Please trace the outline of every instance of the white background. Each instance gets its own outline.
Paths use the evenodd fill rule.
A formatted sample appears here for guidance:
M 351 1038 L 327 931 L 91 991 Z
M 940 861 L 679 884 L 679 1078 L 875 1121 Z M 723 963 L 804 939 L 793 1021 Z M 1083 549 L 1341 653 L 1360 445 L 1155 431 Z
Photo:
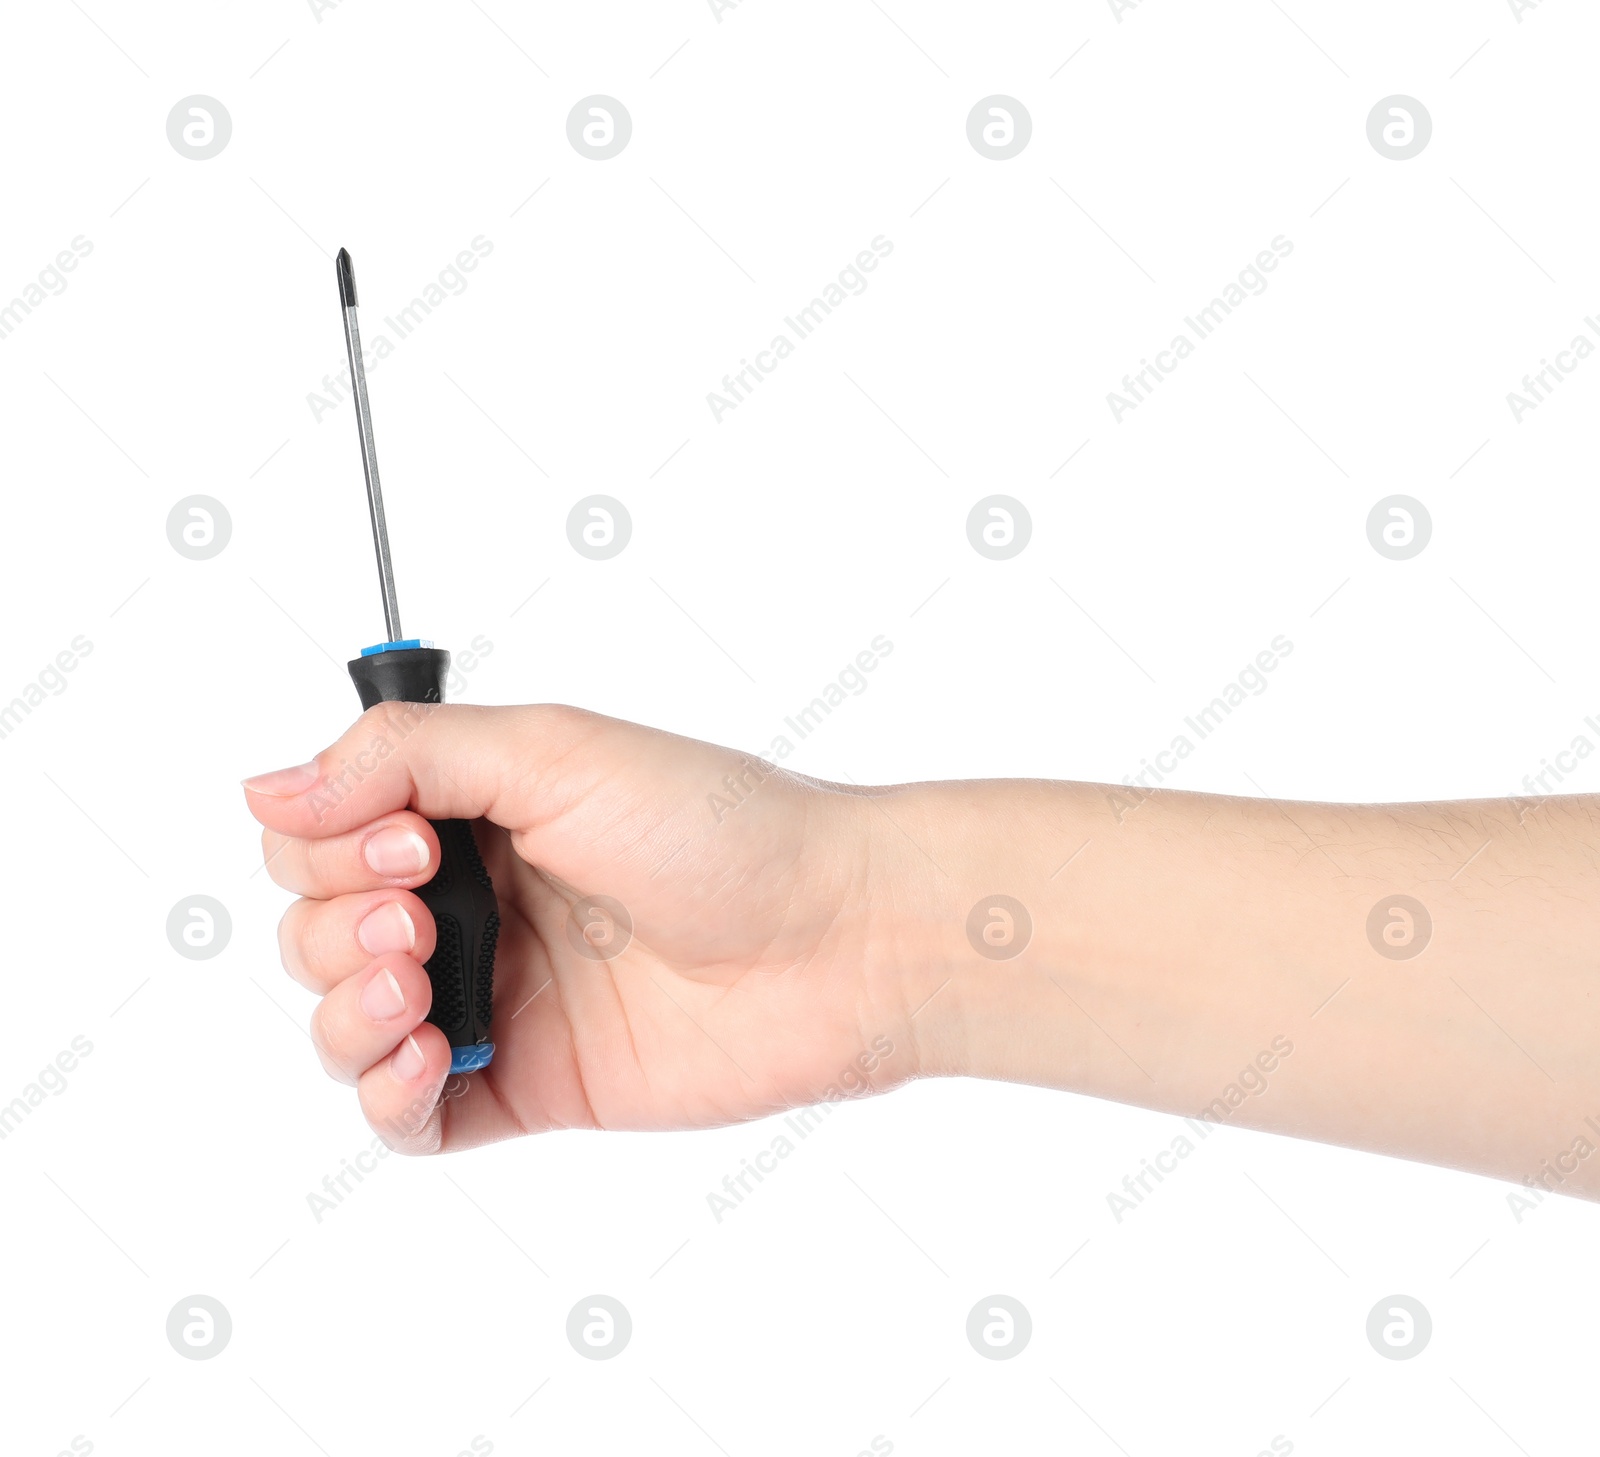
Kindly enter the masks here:
M 1593 13 L 1573 2 L 1322 0 L 950 5 L 845 0 L 523 5 L 121 3 L 66 0 L 7 13 L 2 300 L 82 234 L 94 251 L 0 346 L 6 466 L 3 703 L 82 633 L 94 650 L 0 745 L 11 916 L 0 1104 L 80 1036 L 94 1051 L 2 1142 L 7 1453 L 322 1453 L 599 1452 L 857 1454 L 879 1437 L 899 1452 L 1258 1453 L 1280 1434 L 1300 1453 L 1562 1452 L 1592 1427 L 1596 1209 L 1558 1198 L 1515 1220 L 1506 1184 L 1228 1128 L 1119 1225 L 1106 1196 L 1182 1126 L 1169 1117 L 1031 1089 L 943 1082 L 841 1109 L 733 1214 L 716 1223 L 705 1197 L 776 1131 L 547 1136 L 433 1163 L 387 1159 L 319 1222 L 307 1198 L 371 1141 L 350 1092 L 322 1076 L 304 1034 L 312 1002 L 278 970 L 273 928 L 287 898 L 265 878 L 237 779 L 309 757 L 355 714 L 344 659 L 383 635 L 350 407 L 315 415 L 307 397 L 343 360 L 331 254 L 353 250 L 369 334 L 482 234 L 493 253 L 370 377 L 406 628 L 446 645 L 494 644 L 462 696 L 485 703 L 558 700 L 757 750 L 879 633 L 895 651 L 789 764 L 858 782 L 998 774 L 1122 780 L 1279 633 L 1294 653 L 1171 783 L 1221 792 L 1346 800 L 1508 795 L 1600 712 L 1593 651 L 1595 360 L 1518 424 L 1505 396 L 1597 312 Z M 1148 401 L 1117 424 L 1105 397 L 1280 233 L 1294 253 Z M 880 233 L 893 254 L 745 403 L 716 422 L 705 397 Z M 583 1361 L 564 1337 L 568 1309 L 598 1291 L 629 1307 L 635 1334 L 616 1360 Z M 1028 1306 L 1033 1340 L 1013 1361 L 980 1360 L 963 1333 L 973 1303 L 1001 1291 Z M 1381 1360 L 1365 1339 L 1367 1311 L 1396 1291 L 1426 1304 L 1435 1334 L 1416 1360 Z M 620 557 L 591 563 L 567 544 L 567 511 L 593 492 L 625 502 L 635 535 Z M 1034 537 L 1018 558 L 989 562 L 966 542 L 966 512 L 994 492 L 1026 503 Z M 227 1306 L 234 1335 L 215 1360 L 183 1361 L 165 1339 L 168 1310 L 197 1291 Z M 1367 543 L 1367 511 L 1395 492 L 1426 503 L 1434 538 L 1413 561 L 1387 561 Z M 1395 92 L 1423 101 L 1435 132 L 1418 158 L 1395 163 L 1368 144 L 1367 112 Z M 595 163 L 567 142 L 567 112 L 595 92 L 622 100 L 635 130 L 619 157 Z M 168 910 L 198 893 L 229 908 L 232 940 L 214 960 L 186 961 L 166 941 Z M 211 161 L 180 157 L 164 132 L 173 104 L 199 92 L 227 106 L 233 138 Z M 966 114 L 995 92 L 1026 104 L 1034 136 L 1010 162 L 977 155 Z M 168 545 L 167 512 L 193 493 L 225 504 L 233 538 L 205 562 Z

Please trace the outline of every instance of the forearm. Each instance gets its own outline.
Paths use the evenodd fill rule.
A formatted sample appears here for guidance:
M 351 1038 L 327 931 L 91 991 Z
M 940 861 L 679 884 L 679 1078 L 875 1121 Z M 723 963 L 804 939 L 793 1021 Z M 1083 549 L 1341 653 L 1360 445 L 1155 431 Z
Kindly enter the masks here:
M 1574 797 L 1523 809 L 1508 801 L 1380 807 L 1309 805 L 1171 793 L 1144 798 L 1099 786 L 996 782 L 915 786 L 883 792 L 867 809 L 878 869 L 901 885 L 894 937 L 906 975 L 909 1033 L 922 1072 L 998 1078 L 1066 1088 L 1195 1117 L 1294 1134 L 1600 1197 L 1600 1115 L 1600 874 L 1588 847 L 1596 842 L 1596 801 Z M 1025 949 L 996 944 L 983 956 L 967 933 L 969 911 L 997 894 L 1019 901 L 1033 922 Z M 1390 914 L 1395 895 L 1414 897 L 1431 916 L 1431 932 Z M 1003 944 L 1006 919 L 979 915 Z

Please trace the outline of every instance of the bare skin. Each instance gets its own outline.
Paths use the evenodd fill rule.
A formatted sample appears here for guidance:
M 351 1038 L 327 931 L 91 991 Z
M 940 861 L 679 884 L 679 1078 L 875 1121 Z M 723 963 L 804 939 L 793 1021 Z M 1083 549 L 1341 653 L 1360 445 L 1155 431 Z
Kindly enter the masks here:
M 1586 797 L 1384 806 L 1298 804 L 1039 781 L 937 783 L 864 790 L 804 779 L 739 753 L 569 708 L 373 708 L 314 763 L 245 782 L 273 880 L 302 897 L 285 913 L 279 939 L 287 971 L 320 996 L 312 1034 L 327 1071 L 356 1086 L 367 1120 L 397 1150 L 427 1154 L 555 1128 L 672 1129 L 729 1123 L 928 1076 L 965 1075 L 1032 1083 L 1464 1169 L 1600 1199 L 1600 825 L 1600 805 Z M 411 889 L 431 877 L 439 850 L 427 818 L 482 818 L 477 836 L 503 906 L 491 1067 L 447 1084 L 447 1039 L 426 1021 L 433 922 Z M 573 906 L 595 894 L 622 903 L 632 926 L 584 925 Z

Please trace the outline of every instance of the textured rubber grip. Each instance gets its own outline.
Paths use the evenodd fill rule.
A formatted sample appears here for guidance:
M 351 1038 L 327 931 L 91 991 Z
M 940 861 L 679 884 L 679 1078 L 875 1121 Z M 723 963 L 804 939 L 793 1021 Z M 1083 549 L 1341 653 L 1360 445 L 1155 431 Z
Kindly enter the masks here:
M 436 930 L 436 948 L 426 965 L 432 987 L 432 1006 L 427 1019 L 446 1034 L 452 1048 L 452 1072 L 468 1072 L 489 1064 L 494 1049 L 491 1038 L 494 962 L 501 920 L 491 879 L 481 860 L 469 820 L 432 821 L 441 846 L 441 864 L 434 877 L 415 892 L 433 914 Z M 380 702 L 441 703 L 451 655 L 440 648 L 395 648 L 358 657 L 347 665 L 365 710 Z

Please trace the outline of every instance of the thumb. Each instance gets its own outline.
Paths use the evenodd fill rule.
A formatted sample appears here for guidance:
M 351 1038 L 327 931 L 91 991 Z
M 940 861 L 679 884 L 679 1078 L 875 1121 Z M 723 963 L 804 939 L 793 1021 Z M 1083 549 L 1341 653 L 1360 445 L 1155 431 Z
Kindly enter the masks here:
M 620 723 L 562 706 L 489 707 L 469 705 L 384 703 L 367 710 L 338 741 L 306 764 L 242 781 L 250 813 L 266 827 L 296 838 L 315 839 L 346 832 L 391 811 L 409 807 L 431 820 L 487 818 L 509 830 L 529 829 L 562 810 L 568 797 L 561 794 L 554 767 L 579 743 Z

